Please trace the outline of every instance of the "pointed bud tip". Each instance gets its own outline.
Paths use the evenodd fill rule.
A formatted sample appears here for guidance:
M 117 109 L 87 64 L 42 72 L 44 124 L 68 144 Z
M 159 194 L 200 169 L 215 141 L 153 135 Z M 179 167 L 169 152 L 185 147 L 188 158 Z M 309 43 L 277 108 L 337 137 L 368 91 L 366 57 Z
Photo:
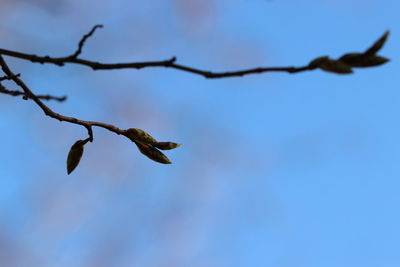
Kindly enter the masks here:
M 390 34 L 390 29 L 389 29 L 385 31 L 384 36 L 389 36 Z
M 177 143 L 171 142 L 158 142 L 154 144 L 154 148 L 155 147 L 162 150 L 169 150 L 174 149 L 182 145 Z
M 135 143 L 138 148 L 140 152 L 152 160 L 163 164 L 171 164 L 172 162 L 160 151 L 155 147 L 152 146 L 152 145 L 140 143 L 141 142 L 135 142 Z

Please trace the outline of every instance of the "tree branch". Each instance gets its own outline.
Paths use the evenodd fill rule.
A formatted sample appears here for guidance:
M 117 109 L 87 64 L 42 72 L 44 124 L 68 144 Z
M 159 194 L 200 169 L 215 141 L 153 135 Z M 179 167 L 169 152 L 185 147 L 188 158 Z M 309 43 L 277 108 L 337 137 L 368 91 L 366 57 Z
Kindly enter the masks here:
M 0 54 L 21 59 L 28 60 L 35 63 L 46 64 L 44 63 L 53 64 L 59 66 L 63 66 L 68 63 L 81 65 L 89 67 L 95 70 L 133 69 L 139 69 L 153 67 L 161 67 L 174 69 L 199 75 L 209 79 L 235 77 L 239 77 L 251 74 L 258 74 L 266 72 L 279 72 L 296 73 L 306 71 L 314 70 L 318 68 L 328 71 L 342 74 L 347 73 L 352 73 L 351 69 L 335 71 L 330 70 L 332 65 L 337 65 L 337 61 L 343 61 L 338 64 L 345 63 L 342 58 L 350 55 L 352 60 L 354 61 L 353 54 L 346 54 L 337 60 L 331 60 L 322 62 L 324 66 L 316 65 L 314 60 L 302 67 L 260 67 L 234 71 L 216 72 L 208 71 L 175 63 L 176 61 L 176 57 L 167 60 L 138 62 L 116 63 L 104 63 L 77 58 L 81 53 L 87 39 L 93 35 L 97 28 L 101 28 L 104 26 L 99 24 L 93 27 L 90 32 L 84 35 L 79 42 L 77 50 L 72 55 L 64 57 L 36 56 L 37 55 L 18 52 L 5 49 L 0 49 Z M 383 45 L 388 37 L 389 31 L 387 31 L 372 47 L 362 54 L 360 58 L 356 58 L 357 64 L 353 65 L 350 64 L 350 67 L 370 67 L 379 65 L 387 62 L 388 60 L 382 63 L 373 65 L 363 63 L 364 66 L 358 66 L 360 60 L 365 60 L 367 56 L 373 56 Z
M 158 149 L 165 150 L 169 150 L 180 146 L 180 144 L 171 142 L 159 142 L 141 129 L 131 128 L 124 130 L 110 124 L 99 122 L 82 120 L 72 117 L 62 115 L 55 112 L 42 102 L 17 75 L 14 74 L 10 69 L 2 56 L 0 54 L 0 65 L 4 73 L 15 83 L 20 87 L 21 87 L 25 96 L 31 99 L 41 108 L 45 115 L 60 121 L 65 121 L 74 124 L 80 125 L 86 128 L 88 132 L 88 138 L 82 140 L 78 140 L 71 148 L 67 160 L 67 173 L 70 174 L 77 166 L 83 153 L 83 147 L 88 141 L 93 142 L 93 133 L 92 128 L 95 126 L 106 129 L 119 135 L 123 135 L 135 143 L 141 153 L 154 161 L 165 164 L 169 164 L 172 162 Z
M 5 75 L 0 78 L 0 82 L 6 80 L 11 80 L 20 87 L 24 91 L 14 91 L 8 90 L 0 84 L 0 93 L 3 93 L 16 96 L 21 94 L 25 100 L 31 99 L 41 108 L 45 115 L 58 120 L 80 125 L 86 128 L 88 133 L 88 138 L 76 141 L 71 148 L 67 160 L 67 173 L 70 174 L 78 165 L 84 150 L 84 146 L 88 141 L 93 142 L 93 127 L 95 126 L 106 129 L 119 135 L 123 135 L 135 143 L 141 153 L 154 161 L 165 164 L 169 164 L 172 162 L 158 149 L 165 150 L 169 150 L 180 146 L 180 144 L 172 142 L 159 142 L 143 130 L 135 128 L 131 128 L 123 130 L 113 125 L 105 123 L 92 121 L 87 121 L 59 114 L 55 112 L 40 100 L 56 100 L 62 102 L 66 97 L 56 97 L 48 95 L 35 95 L 23 81 L 19 78 L 20 74 L 15 74 L 11 71 L 3 57 L 3 55 L 9 56 L 43 64 L 48 63 L 63 66 L 68 63 L 84 65 L 90 67 L 94 70 L 130 69 L 138 69 L 150 67 L 160 67 L 171 68 L 199 75 L 208 78 L 217 78 L 236 77 L 267 72 L 281 72 L 294 73 L 318 69 L 338 74 L 346 74 L 353 73 L 353 68 L 361 68 L 377 66 L 384 64 L 390 60 L 376 54 L 382 48 L 388 37 L 389 31 L 385 32 L 373 45 L 364 52 L 360 53 L 351 53 L 345 54 L 337 59 L 332 59 L 327 56 L 318 57 L 306 65 L 301 67 L 263 67 L 240 70 L 236 71 L 218 72 L 207 71 L 175 63 L 176 57 L 162 61 L 137 62 L 125 63 L 102 63 L 78 58 L 82 51 L 86 41 L 93 35 L 97 28 L 101 28 L 103 25 L 95 25 L 90 31 L 82 37 L 75 52 L 71 56 L 54 58 L 47 56 L 42 57 L 4 49 L 0 49 L 0 65 Z
M 7 64 L 2 56 L 0 56 L 0 65 L 4 73 L 15 83 L 21 88 L 26 96 L 34 101 L 42 110 L 47 116 L 51 117 L 60 121 L 65 121 L 74 124 L 81 125 L 88 129 L 89 136 L 91 141 L 93 140 L 93 135 L 91 130 L 92 126 L 100 127 L 106 129 L 119 135 L 124 133 L 125 131 L 120 129 L 113 125 L 100 122 L 80 120 L 76 118 L 62 115 L 57 113 L 52 110 L 40 100 L 38 96 L 35 95 L 21 79 L 10 70 Z
M 20 96 L 22 95 L 24 100 L 28 100 L 30 98 L 24 92 L 15 90 L 10 90 L 6 89 L 3 85 L 0 84 L 0 93 L 7 94 L 13 96 Z M 64 102 L 67 98 L 67 96 L 57 97 L 58 96 L 46 95 L 36 95 L 36 97 L 40 99 L 49 101 L 50 100 L 54 100 L 60 102 Z M 8 79 L 12 79 L 10 78 L 8 77 Z
M 295 67 L 261 67 L 242 70 L 237 71 L 217 72 L 208 71 L 187 66 L 175 63 L 176 57 L 167 60 L 157 61 L 134 62 L 120 63 L 104 63 L 82 59 L 69 56 L 65 57 L 58 57 L 40 56 L 13 51 L 5 49 L 0 49 L 0 54 L 12 57 L 30 61 L 34 63 L 46 64 L 53 64 L 59 66 L 63 66 L 69 63 L 83 65 L 91 68 L 94 70 L 104 70 L 127 69 L 139 69 L 153 67 L 161 67 L 170 68 L 199 75 L 208 78 L 217 78 L 238 77 L 253 74 L 258 74 L 266 72 L 281 72 L 294 73 L 316 69 L 309 66 Z
M 258 74 L 268 72 L 285 72 L 290 74 L 295 73 L 314 70 L 318 68 L 328 71 L 342 74 L 347 73 L 353 73 L 350 69 L 337 71 L 336 64 L 347 63 L 342 61 L 343 57 L 337 60 L 324 60 L 321 65 L 315 64 L 314 60 L 305 66 L 297 67 L 290 66 L 288 67 L 260 67 L 234 71 L 216 72 L 208 71 L 175 63 L 177 59 L 173 56 L 171 59 L 158 61 L 137 62 L 119 63 L 104 63 L 77 58 L 81 53 L 86 40 L 92 36 L 97 28 L 102 28 L 104 25 L 95 25 L 90 31 L 82 37 L 74 54 L 64 57 L 58 57 L 40 56 L 13 51 L 5 49 L 0 49 L 0 54 L 31 61 L 31 62 L 43 64 L 47 63 L 62 66 L 69 63 L 83 65 L 91 68 L 95 70 L 132 69 L 139 69 L 153 67 L 161 67 L 170 68 L 199 75 L 208 78 L 216 78 L 239 77 L 252 74 Z M 362 54 L 360 58 L 356 58 L 356 65 L 351 65 L 348 67 L 359 67 L 359 61 L 365 60 L 368 57 L 372 56 L 382 47 L 388 36 L 389 32 L 388 30 L 372 47 Z M 380 65 L 388 61 L 387 59 L 385 62 L 378 64 L 363 64 L 361 67 L 368 67 Z M 353 54 L 345 54 L 344 56 L 350 55 L 352 61 L 354 61 Z M 335 72 L 331 70 L 332 65 L 335 65 Z M 321 63 L 318 57 L 318 63 Z M 340 63 L 336 62 L 342 60 Z M 345 58 L 347 61 L 348 57 Z

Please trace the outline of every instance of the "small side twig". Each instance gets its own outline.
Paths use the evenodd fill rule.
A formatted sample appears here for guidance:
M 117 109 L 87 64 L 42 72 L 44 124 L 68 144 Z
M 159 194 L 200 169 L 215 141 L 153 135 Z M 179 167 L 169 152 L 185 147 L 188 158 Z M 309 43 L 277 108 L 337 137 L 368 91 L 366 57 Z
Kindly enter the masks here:
M 4 76 L 0 77 L 0 82 L 3 81 L 7 80 L 11 80 L 12 78 L 8 76 Z M 16 74 L 16 77 L 20 77 L 20 74 Z
M 0 93 L 7 94 L 13 96 L 23 96 L 24 101 L 25 100 L 27 100 L 30 98 L 24 92 L 16 90 L 10 90 L 6 89 L 3 85 L 0 84 Z M 67 98 L 67 96 L 57 97 L 58 96 L 46 95 L 35 95 L 40 99 L 49 101 L 50 100 L 54 100 L 60 102 L 64 102 Z M 15 76 L 18 77 L 19 77 L 19 75 Z
M 98 24 L 93 27 L 90 32 L 89 32 L 82 37 L 78 45 L 78 47 L 76 51 L 69 57 L 73 58 L 77 58 L 82 52 L 83 47 L 87 39 L 91 37 L 93 35 L 97 28 L 103 28 L 103 25 Z
M 87 126 L 87 125 L 85 126 L 88 132 L 88 141 L 93 142 L 93 133 L 92 126 Z

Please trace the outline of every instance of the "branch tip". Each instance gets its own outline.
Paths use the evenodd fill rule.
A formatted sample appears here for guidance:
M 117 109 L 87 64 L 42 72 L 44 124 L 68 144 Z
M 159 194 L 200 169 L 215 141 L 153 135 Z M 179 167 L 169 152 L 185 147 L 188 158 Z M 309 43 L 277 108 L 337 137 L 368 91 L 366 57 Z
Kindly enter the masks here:
M 86 34 L 83 36 L 79 42 L 77 50 L 70 56 L 68 57 L 75 60 L 82 52 L 83 47 L 87 39 L 91 37 L 93 35 L 97 28 L 101 28 L 105 27 L 101 24 L 96 24 L 98 25 L 93 26 L 91 30 Z
M 177 59 L 176 56 L 173 56 L 169 61 L 168 59 L 168 63 L 172 64 L 176 62 Z

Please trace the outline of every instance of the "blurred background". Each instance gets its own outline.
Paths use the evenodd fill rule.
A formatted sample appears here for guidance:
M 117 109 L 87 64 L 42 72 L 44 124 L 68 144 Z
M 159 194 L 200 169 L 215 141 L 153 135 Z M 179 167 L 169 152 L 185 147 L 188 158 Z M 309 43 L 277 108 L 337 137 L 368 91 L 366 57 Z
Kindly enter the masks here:
M 82 58 L 104 62 L 163 60 L 176 56 L 178 63 L 213 71 L 223 71 L 262 66 L 303 66 L 315 57 L 328 55 L 334 58 L 348 52 L 364 51 L 389 28 L 393 32 L 380 54 L 391 59 L 389 63 L 378 68 L 357 69 L 354 75 L 337 75 L 316 71 L 291 75 L 284 73 L 268 73 L 237 78 L 208 80 L 200 76 L 165 68 L 134 70 L 95 71 L 79 65 L 58 66 L 37 64 L 6 57 L 11 68 L 38 94 L 69 95 L 66 103 L 47 102 L 56 112 L 86 120 L 94 120 L 111 123 L 123 129 L 134 127 L 146 130 L 159 140 L 183 143 L 182 147 L 166 153 L 173 165 L 158 164 L 144 157 L 128 139 L 98 128 L 94 128 L 95 142 L 87 144 L 81 163 L 71 175 L 66 174 L 65 163 L 69 148 L 76 140 L 86 138 L 86 129 L 46 117 L 34 102 L 0 94 L 0 161 L 0 265 L 11 267 L 187 267 L 265 267 L 350 267 L 400 266 L 400 218 L 398 208 L 400 199 L 399 88 L 399 1 L 391 0 L 168 0 L 141 1 L 135 0 L 1 0 L 0 47 L 37 55 L 66 56 L 75 51 L 79 39 L 96 24 L 105 24 L 85 45 Z M 17 89 L 12 83 L 6 82 L 7 89 Z

